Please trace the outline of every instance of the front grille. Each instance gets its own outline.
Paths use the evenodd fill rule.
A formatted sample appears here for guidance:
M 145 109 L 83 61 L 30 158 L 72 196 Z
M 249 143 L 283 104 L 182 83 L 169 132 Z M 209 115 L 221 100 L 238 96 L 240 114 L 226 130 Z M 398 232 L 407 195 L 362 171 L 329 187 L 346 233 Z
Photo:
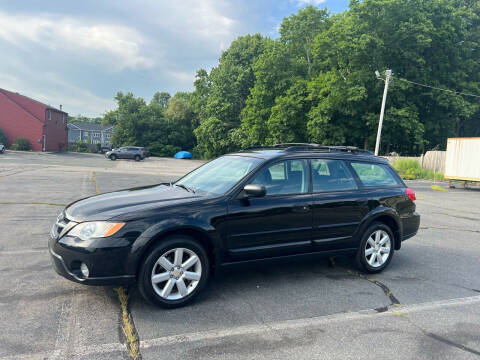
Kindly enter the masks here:
M 57 219 L 52 229 L 52 233 L 53 237 L 56 237 L 60 235 L 64 229 L 70 222 L 70 221 L 66 216 L 64 212 L 62 212 L 62 213 L 58 215 Z

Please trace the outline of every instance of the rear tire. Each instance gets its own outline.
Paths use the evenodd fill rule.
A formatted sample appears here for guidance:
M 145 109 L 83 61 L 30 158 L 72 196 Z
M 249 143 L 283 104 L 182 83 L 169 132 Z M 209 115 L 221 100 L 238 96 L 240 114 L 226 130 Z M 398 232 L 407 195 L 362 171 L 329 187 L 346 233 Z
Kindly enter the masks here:
M 208 257 L 202 245 L 190 237 L 182 235 L 174 235 L 159 241 L 157 245 L 153 247 L 141 266 L 138 278 L 138 285 L 140 292 L 145 299 L 155 305 L 165 308 L 174 308 L 183 306 L 191 302 L 201 291 L 207 282 L 209 277 L 209 272 L 210 266 Z
M 115 161 L 117 158 L 117 156 L 113 154 L 109 156 L 110 160 Z
M 140 162 L 141 158 L 139 155 L 135 155 L 134 160 L 138 162 L 139 160 Z
M 394 243 L 395 239 L 393 233 L 389 227 L 383 223 L 375 222 L 369 226 L 363 235 L 356 256 L 356 263 L 358 268 L 362 271 L 368 273 L 378 273 L 385 269 L 389 264 L 394 254 Z

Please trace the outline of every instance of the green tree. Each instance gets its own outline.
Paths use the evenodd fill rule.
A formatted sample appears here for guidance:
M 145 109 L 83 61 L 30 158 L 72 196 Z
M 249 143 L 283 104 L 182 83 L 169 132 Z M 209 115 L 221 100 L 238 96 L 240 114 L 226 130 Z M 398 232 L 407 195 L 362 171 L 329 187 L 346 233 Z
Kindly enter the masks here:
M 300 54 L 306 65 L 308 78 L 310 78 L 315 59 L 312 53 L 312 48 L 315 37 L 327 28 L 328 24 L 328 13 L 326 9 L 321 10 L 314 6 L 310 5 L 303 9 L 299 10 L 298 14 L 293 14 L 288 17 L 283 19 L 279 30 L 282 41 L 290 46 L 292 52 Z
M 70 123 L 75 123 L 84 122 L 91 123 L 95 123 L 99 124 L 102 123 L 103 118 L 101 117 L 95 117 L 93 118 L 84 116 L 80 114 L 79 115 L 73 116 L 68 116 L 67 120 L 69 124 Z
M 219 119 L 214 117 L 211 117 L 201 122 L 200 126 L 195 129 L 195 135 L 197 139 L 197 146 L 195 150 L 202 158 L 212 158 L 228 152 L 231 146 L 228 134 L 228 128 L 226 124 Z
M 276 97 L 283 95 L 299 76 L 299 65 L 297 59 L 291 57 L 288 46 L 281 42 L 271 40 L 263 53 L 257 60 L 254 65 L 255 85 L 250 89 L 250 94 L 242 111 L 241 127 L 235 131 L 235 138 L 241 146 L 264 144 L 268 136 L 267 120 L 270 119 L 272 108 L 275 104 Z
M 171 95 L 167 92 L 156 92 L 153 97 L 151 101 L 151 103 L 157 104 L 166 109 L 168 104 L 168 102 L 171 97 Z
M 299 80 L 289 88 L 284 96 L 278 96 L 275 101 L 275 105 L 272 108 L 271 114 L 267 122 L 267 128 L 268 134 L 266 142 L 268 144 L 295 142 L 303 142 L 307 141 L 307 113 L 310 106 L 308 95 L 307 81 L 303 80 Z

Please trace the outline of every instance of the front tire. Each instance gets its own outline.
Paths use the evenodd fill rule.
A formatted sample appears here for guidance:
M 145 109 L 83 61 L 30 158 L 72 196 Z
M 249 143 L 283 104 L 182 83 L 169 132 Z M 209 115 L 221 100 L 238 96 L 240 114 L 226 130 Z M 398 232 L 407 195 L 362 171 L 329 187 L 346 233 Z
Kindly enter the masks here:
M 393 233 L 389 227 L 383 223 L 375 222 L 367 228 L 363 236 L 356 254 L 356 263 L 358 268 L 362 271 L 369 273 L 378 273 L 385 269 L 389 264 L 394 254 L 394 238 Z
M 144 298 L 155 305 L 166 308 L 174 308 L 186 305 L 194 299 L 201 291 L 207 282 L 209 275 L 209 259 L 202 245 L 197 242 L 193 239 L 187 236 L 177 235 L 162 240 L 153 248 L 141 267 L 138 281 L 139 289 Z
M 117 156 L 113 154 L 109 156 L 110 160 L 115 161 L 117 158 Z

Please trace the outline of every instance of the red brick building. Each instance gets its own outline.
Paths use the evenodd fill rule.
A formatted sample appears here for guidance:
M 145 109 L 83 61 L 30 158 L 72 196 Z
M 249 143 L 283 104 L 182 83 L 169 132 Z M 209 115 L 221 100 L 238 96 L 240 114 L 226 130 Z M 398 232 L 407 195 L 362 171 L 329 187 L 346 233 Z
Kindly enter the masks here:
M 67 147 L 67 113 L 17 93 L 8 91 L 0 88 L 0 127 L 7 137 L 10 146 L 18 137 L 27 138 L 30 142 L 32 150 L 41 151 L 64 151 Z

